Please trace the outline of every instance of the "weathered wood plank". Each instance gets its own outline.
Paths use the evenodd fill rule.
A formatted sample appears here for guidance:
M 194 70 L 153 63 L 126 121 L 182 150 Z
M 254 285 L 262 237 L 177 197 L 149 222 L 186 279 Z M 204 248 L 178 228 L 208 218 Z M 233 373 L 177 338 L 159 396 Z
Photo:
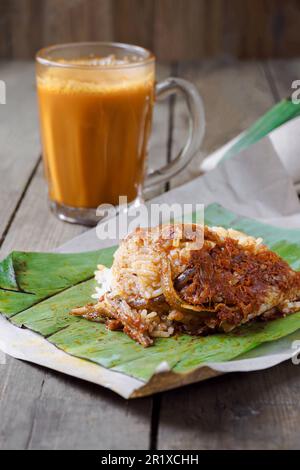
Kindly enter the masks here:
M 28 445 L 29 449 L 121 449 L 144 449 L 149 447 L 151 412 L 152 403 L 151 398 L 128 402 L 109 391 L 70 377 L 60 376 L 52 372 L 46 374 L 45 380 L 41 390 L 35 411 L 31 435 Z
M 0 448 L 69 449 L 80 448 L 103 449 L 125 449 L 148 448 L 150 444 L 152 403 L 152 398 L 131 402 L 127 402 L 102 388 L 32 365 L 8 358 L 8 364 L 0 367 Z M 2 246 L 2 257 L 13 249 L 40 250 L 50 250 L 81 232 L 83 227 L 63 223 L 50 214 L 47 205 L 46 185 L 40 165 L 21 203 Z M 168 134 L 168 102 L 157 105 L 152 143 L 153 166 L 157 166 L 166 161 Z M 169 75 L 169 67 L 161 65 L 158 69 L 158 79 L 162 79 Z M 16 404 L 22 404 L 20 412 L 16 413 Z
M 162 401 L 158 445 L 158 449 L 241 449 L 245 450 L 260 449 L 299 449 L 299 435 L 298 424 L 300 416 L 300 408 L 298 399 L 300 386 L 300 369 L 290 363 L 286 363 L 269 370 L 249 373 L 230 374 L 165 394 Z
M 6 30 L 5 47 L 1 44 L 0 57 L 33 59 L 37 50 L 50 44 L 77 41 L 98 40 L 113 40 L 113 24 L 112 5 L 111 0 L 11 0 L 2 7 L 3 13 L 3 26 Z
M 0 228 L 0 240 L 9 223 L 11 215 L 14 211 L 30 177 L 39 159 L 40 149 L 38 130 L 36 98 L 35 99 L 34 70 L 33 62 L 22 62 L 18 63 L 14 62 L 0 62 L 0 80 L 4 81 L 6 85 L 6 105 L 0 104 L 0 171 L 1 175 L 0 196 L 1 209 Z
M 68 0 L 43 0 L 44 5 L 43 18 L 43 27 L 42 45 L 46 46 L 53 43 L 57 43 L 85 41 L 108 41 L 113 39 L 113 27 L 112 4 L 110 0 L 76 0 L 76 2 Z
M 6 2 L 0 2 L 0 58 L 7 58 L 12 56 L 11 45 L 11 38 L 10 36 L 11 32 L 10 17 L 10 13 Z
M 8 358 L 7 365 L 0 365 L 0 449 L 121 449 L 149 448 L 150 428 L 152 404 L 151 398 L 129 402 L 102 388 L 23 362 Z
M 155 0 L 155 4 L 154 45 L 154 50 L 159 56 L 161 60 L 177 61 L 198 59 L 203 57 L 214 56 L 220 54 L 223 21 L 222 12 L 223 9 L 221 0 L 204 0 L 200 1 L 188 0 L 177 0 L 175 4 L 173 0 Z
M 11 0 L 10 2 L 6 2 L 9 10 L 10 26 L 11 58 L 32 59 L 35 55 L 36 51 L 42 46 L 43 42 L 42 40 L 44 27 L 44 2 L 40 2 L 39 0 L 27 0 L 23 1 L 15 0 Z
M 155 10 L 155 2 L 147 0 L 114 0 L 113 5 L 114 36 L 117 41 L 140 45 L 149 49 L 153 50 L 153 43 L 154 39 L 153 34 L 153 29 Z
M 273 98 L 270 92 L 270 88 L 262 64 L 255 62 L 247 62 L 225 61 L 204 61 L 196 64 L 182 64 L 178 69 L 177 75 L 194 83 L 197 87 L 204 101 L 206 120 L 206 132 L 201 151 L 183 172 L 171 181 L 171 187 L 178 186 L 200 174 L 200 163 L 202 159 L 247 128 L 273 105 Z M 187 136 L 187 115 L 185 106 L 182 100 L 177 100 L 174 112 L 174 121 L 172 147 L 172 159 L 176 156 Z

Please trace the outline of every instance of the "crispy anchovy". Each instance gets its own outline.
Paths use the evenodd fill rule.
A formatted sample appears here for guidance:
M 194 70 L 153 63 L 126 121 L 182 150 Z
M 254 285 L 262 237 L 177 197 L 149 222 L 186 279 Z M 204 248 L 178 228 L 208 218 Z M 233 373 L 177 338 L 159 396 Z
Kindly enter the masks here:
M 159 313 L 166 313 L 169 311 L 170 307 L 166 301 L 164 295 L 162 294 L 158 296 L 153 298 L 148 299 L 142 298 L 133 298 L 127 299 L 128 304 L 132 307 L 138 310 L 147 309 L 145 310 L 155 311 Z
M 105 300 L 111 305 L 113 314 L 115 318 L 121 322 L 124 326 L 124 332 L 128 334 L 131 338 L 138 342 L 145 347 L 150 346 L 153 342 L 148 333 L 146 326 L 143 322 L 140 315 L 137 315 L 137 313 L 132 311 L 130 307 L 125 300 L 118 297 L 110 298 L 108 295 Z
M 192 280 L 193 276 L 195 273 L 196 268 L 194 267 L 189 267 L 175 278 L 174 283 L 174 289 L 175 287 L 176 291 L 179 291 L 188 284 L 188 282 Z
M 176 290 L 173 284 L 172 277 L 171 267 L 170 262 L 166 256 L 162 254 L 161 261 L 162 272 L 161 275 L 161 284 L 165 298 L 169 305 L 173 308 L 182 312 L 188 312 L 192 311 L 203 315 L 203 316 L 208 316 L 215 311 L 215 309 L 198 305 L 189 304 L 184 301 Z

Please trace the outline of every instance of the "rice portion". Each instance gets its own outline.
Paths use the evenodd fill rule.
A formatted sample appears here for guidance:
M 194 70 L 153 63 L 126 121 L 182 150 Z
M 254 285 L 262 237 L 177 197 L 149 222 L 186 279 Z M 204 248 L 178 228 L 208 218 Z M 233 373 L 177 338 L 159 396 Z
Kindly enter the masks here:
M 111 290 L 117 295 L 119 295 L 126 299 L 137 296 L 146 299 L 150 299 L 158 296 L 162 294 L 161 281 L 161 251 L 163 250 L 168 256 L 171 262 L 174 276 L 176 276 L 185 270 L 190 257 L 190 247 L 191 241 L 181 239 L 182 233 L 178 226 L 171 234 L 167 228 L 162 229 L 158 227 L 152 230 L 146 229 L 139 229 L 125 239 L 121 244 L 114 256 L 114 262 L 112 268 L 112 279 Z

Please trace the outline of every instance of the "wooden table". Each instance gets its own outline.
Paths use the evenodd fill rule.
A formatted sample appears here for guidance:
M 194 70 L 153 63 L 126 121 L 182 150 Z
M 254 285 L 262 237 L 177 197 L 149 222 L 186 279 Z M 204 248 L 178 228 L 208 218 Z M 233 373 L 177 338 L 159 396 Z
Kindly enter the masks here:
M 43 368 L 7 357 L 6 365 L 0 365 L 0 449 L 39 449 L 212 449 L 299 448 L 300 394 L 300 369 L 287 362 L 266 371 L 228 375 L 145 399 L 126 401 L 105 389 Z M 0 64 L 0 79 L 7 83 L 7 105 L 0 105 L 0 207 L 1 211 L 0 228 L 1 258 L 13 249 L 49 251 L 84 231 L 83 227 L 60 222 L 48 211 L 45 184 L 42 174 L 34 84 L 34 65 L 30 62 L 5 62 Z M 244 63 L 222 60 L 188 64 L 161 65 L 158 70 L 159 79 L 173 74 L 192 80 L 198 87 L 204 99 L 207 117 L 207 131 L 202 151 L 206 154 L 217 148 L 247 127 L 277 101 L 291 92 L 291 81 L 300 77 L 300 60 L 257 63 Z M 185 115 L 182 103 L 171 100 L 157 106 L 152 143 L 151 159 L 155 166 L 174 156 L 184 136 Z M 196 159 L 180 178 L 175 178 L 169 185 L 173 187 L 197 175 L 200 162 Z

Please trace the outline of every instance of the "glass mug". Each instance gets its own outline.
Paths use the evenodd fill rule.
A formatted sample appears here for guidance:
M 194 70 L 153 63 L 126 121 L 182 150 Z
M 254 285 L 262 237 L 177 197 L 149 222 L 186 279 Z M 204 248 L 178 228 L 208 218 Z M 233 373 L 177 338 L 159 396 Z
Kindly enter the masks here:
M 160 83 L 155 83 L 155 56 L 145 48 L 119 43 L 74 43 L 45 48 L 37 53 L 37 84 L 43 157 L 51 208 L 61 220 L 95 226 L 97 222 L 96 209 L 101 204 L 118 205 L 119 196 L 127 196 L 128 203 L 142 200 L 143 191 L 169 180 L 185 168 L 200 147 L 204 135 L 205 121 L 202 101 L 195 86 L 183 79 L 169 78 Z M 178 156 L 171 162 L 146 176 L 146 163 L 154 102 L 175 93 L 181 94 L 186 101 L 189 117 L 189 133 L 187 142 Z

